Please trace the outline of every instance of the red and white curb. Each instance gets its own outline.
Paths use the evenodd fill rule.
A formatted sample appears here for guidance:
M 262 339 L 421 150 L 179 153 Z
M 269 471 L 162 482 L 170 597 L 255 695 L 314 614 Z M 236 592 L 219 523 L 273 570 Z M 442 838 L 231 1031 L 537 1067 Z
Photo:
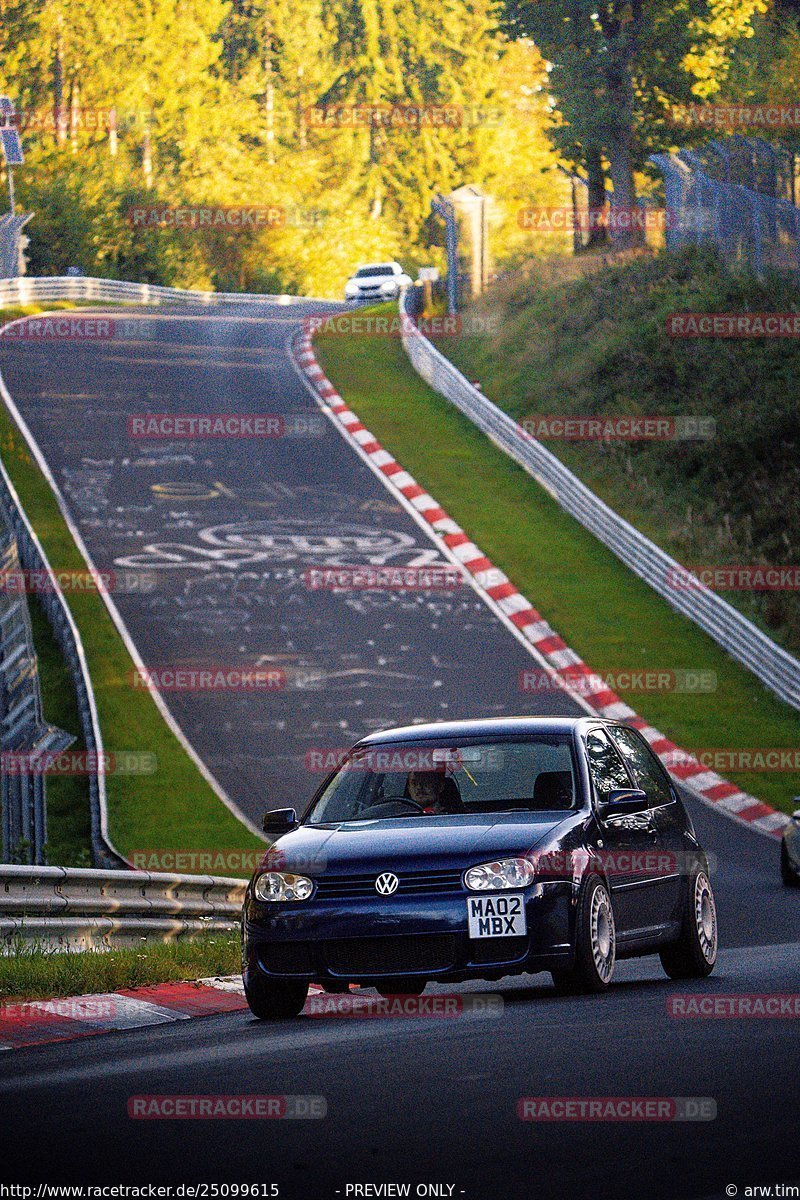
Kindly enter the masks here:
M 48 1043 L 66 1041 L 117 1031 L 128 1030 L 247 1009 L 241 976 L 205 978 L 194 982 L 171 982 L 108 993 L 38 1000 L 0 1002 L 0 1050 L 8 1050 Z M 311 993 L 321 991 L 319 985 L 311 984 Z
M 313 352 L 310 335 L 304 333 L 295 341 L 295 358 L 323 411 L 331 418 L 376 471 L 387 486 L 419 520 L 425 521 L 452 561 L 464 568 L 479 594 L 518 631 L 536 657 L 542 660 L 567 693 L 589 713 L 625 721 L 640 731 L 672 775 L 697 798 L 745 826 L 778 839 L 790 817 L 756 799 L 705 766 L 641 718 L 604 683 L 561 638 L 501 570 L 494 566 L 463 530 L 375 438 L 343 400 L 320 367 Z

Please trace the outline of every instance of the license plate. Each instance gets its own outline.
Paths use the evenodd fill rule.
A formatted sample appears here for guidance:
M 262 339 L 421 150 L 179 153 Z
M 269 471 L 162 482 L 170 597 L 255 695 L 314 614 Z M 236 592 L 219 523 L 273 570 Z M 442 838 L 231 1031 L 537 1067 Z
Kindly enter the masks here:
M 524 936 L 526 932 L 526 919 L 524 901 L 524 896 L 518 894 L 469 897 L 467 901 L 469 936 L 474 939 L 492 937 L 501 937 Z

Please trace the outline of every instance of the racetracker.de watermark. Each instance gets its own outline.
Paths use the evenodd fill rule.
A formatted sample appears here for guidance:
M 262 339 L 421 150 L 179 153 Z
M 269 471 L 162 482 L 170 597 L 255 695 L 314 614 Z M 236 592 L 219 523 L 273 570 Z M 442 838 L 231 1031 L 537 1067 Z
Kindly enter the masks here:
M 725 566 L 710 565 L 690 568 L 676 567 L 668 569 L 665 578 L 668 587 L 681 592 L 707 589 L 717 591 L 800 591 L 800 566 L 729 565 Z
M 521 1097 L 517 1105 L 517 1116 L 521 1121 L 540 1122 L 652 1122 L 713 1121 L 717 1114 L 716 1100 L 709 1097 Z
M 451 104 L 332 104 L 310 106 L 303 110 L 302 119 L 306 128 L 319 130 L 362 129 L 380 129 L 386 131 L 416 131 L 426 129 L 460 129 L 470 127 L 498 127 L 503 121 L 503 110 L 483 106 Z
M 519 425 L 522 435 L 539 440 L 586 441 L 610 442 L 712 440 L 716 435 L 716 420 L 706 416 L 610 416 L 554 415 L 536 414 L 525 418 Z
M 311 336 L 319 334 L 330 336 L 403 338 L 419 332 L 430 338 L 493 336 L 500 331 L 500 317 L 492 314 L 483 315 L 474 313 L 450 315 L 421 316 L 413 318 L 401 313 L 374 314 L 368 313 L 346 312 L 337 314 L 310 316 L 303 319 L 304 331 Z
M 421 567 L 387 566 L 352 566 L 308 568 L 304 570 L 301 577 L 304 586 L 310 591 L 368 591 L 372 590 L 393 591 L 454 591 L 465 583 L 463 572 L 457 568 L 442 565 Z
M 653 208 L 641 206 L 628 207 L 624 206 L 582 209 L 569 206 L 528 206 L 517 211 L 517 222 L 520 228 L 529 232 L 561 234 L 579 231 L 588 234 L 602 229 L 614 233 L 635 231 L 650 232 L 663 232 L 682 227 L 682 215 L 667 209 Z
M 20 569 L 0 572 L 0 594 L 6 595 L 96 592 L 100 594 L 150 594 L 157 588 L 157 576 L 152 572 L 140 572 L 133 570 L 110 572 L 91 570 L 66 570 L 40 571 Z
M 109 317 L 60 314 L 50 314 L 45 316 L 28 317 L 6 326 L 2 331 L 2 339 L 20 342 L 36 342 L 69 341 L 81 342 L 102 341 L 113 339 L 117 336 L 117 323 Z
M 281 669 L 236 665 L 211 664 L 200 666 L 177 666 L 171 665 L 135 668 L 130 677 L 134 688 L 153 688 L 160 692 L 245 692 L 260 691 L 271 692 L 284 690 L 287 684 L 286 673 Z
M 672 338 L 723 338 L 727 339 L 766 338 L 800 338 L 800 313 L 714 313 L 684 312 L 672 314 L 667 318 L 666 327 L 667 335 Z
M 139 415 L 130 415 L 127 419 L 127 433 L 132 438 L 147 440 L 179 440 L 231 438 L 238 439 L 274 439 L 287 437 L 320 436 L 324 430 L 324 417 L 317 417 L 313 414 L 248 414 L 150 413 Z
M 420 1018 L 451 1019 L 466 1015 L 488 1018 L 500 1017 L 503 1013 L 504 1001 L 501 995 L 479 993 L 459 995 L 442 993 L 418 996 L 401 994 L 383 996 L 363 995 L 355 992 L 341 995 L 316 994 L 309 997 L 303 1010 L 304 1016 L 324 1017 L 390 1019 L 405 1018 Z
M 740 749 L 724 748 L 704 748 L 689 752 L 678 749 L 664 753 L 663 759 L 669 770 L 680 776 L 682 767 L 693 771 L 698 764 L 716 773 L 800 772 L 800 748 L 758 747 Z
M 685 669 L 623 669 L 598 673 L 594 673 L 566 668 L 554 674 L 540 668 L 522 669 L 518 675 L 518 686 L 520 691 L 533 694 L 570 691 L 587 697 L 596 695 L 601 689 L 616 692 L 668 692 L 694 694 L 705 694 L 717 691 L 717 674 L 713 671 Z
M 115 1017 L 117 1005 L 113 997 L 99 996 L 85 996 L 81 997 L 66 997 L 43 1000 L 30 1000 L 0 1003 L 0 1022 L 19 1022 L 25 1024 L 39 1022 L 50 1023 L 55 1019 L 61 1019 L 85 1021 L 99 1020 Z
M 458 748 L 411 748 L 405 749 L 376 747 L 354 753 L 352 747 L 316 747 L 307 751 L 304 757 L 304 764 L 307 771 L 328 773 L 346 764 L 350 770 L 358 770 L 381 773 L 427 772 L 431 771 L 445 773 L 458 768 L 462 763 L 462 755 Z M 467 769 L 484 771 L 502 769 L 504 757 L 501 747 L 471 747 L 464 753 Z
M 708 995 L 689 993 L 670 995 L 667 1001 L 667 1013 L 674 1018 L 700 1019 L 800 1019 L 800 993 L 720 994 Z
M 296 852 L 289 856 L 279 848 L 273 846 L 266 849 L 243 850 L 236 848 L 218 848 L 211 850 L 204 848 L 141 848 L 133 850 L 129 856 L 134 869 L 155 872 L 176 872 L 181 874 L 232 875 L 252 875 L 256 870 L 267 871 L 290 870 L 295 873 L 311 871 L 318 875 L 327 868 L 327 857 L 319 852 L 309 855 Z
M 748 129 L 787 129 L 800 127 L 800 103 L 777 99 L 760 103 L 743 104 L 733 103 L 694 104 L 674 107 L 670 112 L 674 124 L 688 127 L 719 130 Z
M 100 754 L 94 751 L 68 751 L 56 752 L 44 751 L 3 751 L 0 755 L 0 764 L 3 774 L 15 775 L 80 776 L 95 775 L 101 767 L 106 775 L 152 775 L 157 771 L 158 762 L 155 753 L 136 751 L 104 752 Z
M 128 209 L 127 216 L 128 223 L 135 229 L 166 228 L 170 229 L 215 230 L 241 232 L 252 230 L 282 228 L 287 225 L 287 209 L 278 205 L 241 205 L 237 206 L 176 206 L 135 206 Z
M 263 1095 L 253 1094 L 231 1095 L 184 1095 L 133 1095 L 127 1101 L 127 1114 L 132 1119 L 214 1120 L 323 1119 L 327 1114 L 327 1101 L 323 1095 Z
M 114 107 L 103 108 L 65 107 L 58 109 L 22 109 L 12 113 L 0 112 L 0 129 L 15 128 L 21 132 L 31 132 L 40 131 L 67 134 L 80 131 L 97 132 L 105 132 L 116 127 L 118 123 L 118 114 Z

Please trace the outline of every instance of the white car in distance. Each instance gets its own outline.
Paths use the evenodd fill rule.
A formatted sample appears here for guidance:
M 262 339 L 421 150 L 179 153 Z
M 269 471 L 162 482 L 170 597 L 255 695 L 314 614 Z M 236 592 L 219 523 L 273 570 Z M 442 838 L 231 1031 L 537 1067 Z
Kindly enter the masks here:
M 345 286 L 345 300 L 353 302 L 391 300 L 398 298 L 402 289 L 412 285 L 412 280 L 403 270 L 400 264 L 396 261 L 386 263 L 361 265 Z

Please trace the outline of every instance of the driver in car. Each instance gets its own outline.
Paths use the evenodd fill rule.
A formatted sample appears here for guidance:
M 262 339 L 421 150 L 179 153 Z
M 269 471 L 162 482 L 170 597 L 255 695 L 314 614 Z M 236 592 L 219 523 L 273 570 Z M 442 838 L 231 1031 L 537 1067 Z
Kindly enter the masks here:
M 424 771 L 409 771 L 406 788 L 407 796 L 420 806 L 425 813 L 437 815 L 456 812 L 462 812 L 464 808 L 457 785 L 453 779 L 440 772 L 430 770 Z

